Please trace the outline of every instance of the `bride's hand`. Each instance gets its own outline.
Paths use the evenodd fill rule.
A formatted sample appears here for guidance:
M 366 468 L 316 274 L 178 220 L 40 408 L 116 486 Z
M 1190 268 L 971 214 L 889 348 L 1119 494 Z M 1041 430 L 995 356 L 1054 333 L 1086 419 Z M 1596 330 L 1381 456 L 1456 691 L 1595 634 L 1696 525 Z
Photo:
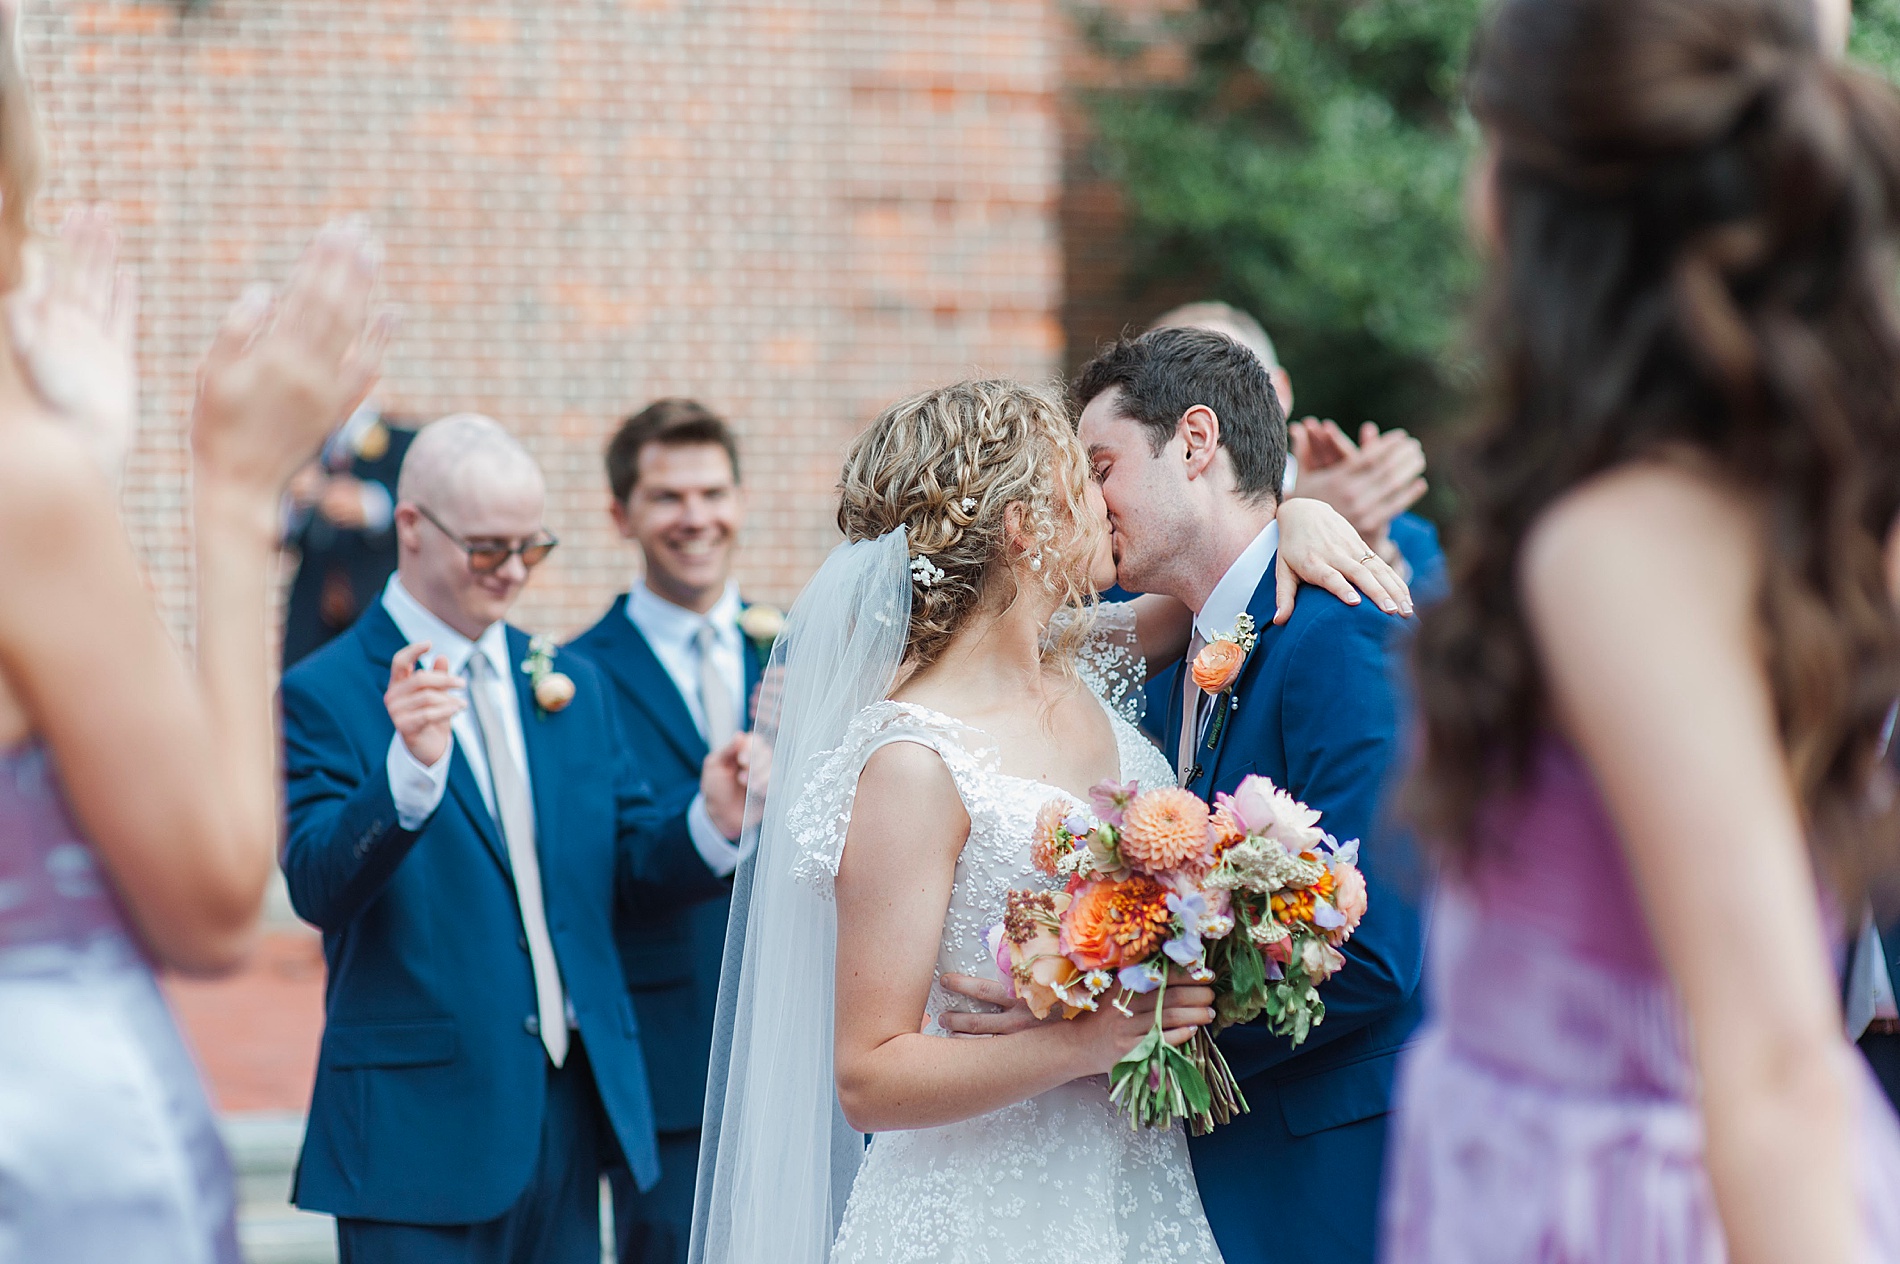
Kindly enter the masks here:
M 1291 616 L 1299 583 L 1303 581 L 1326 589 L 1348 605 L 1359 604 L 1361 591 L 1388 614 L 1409 616 L 1414 611 L 1408 586 L 1392 567 L 1371 548 L 1339 512 L 1321 500 L 1297 497 L 1283 500 L 1277 515 L 1280 526 L 1276 581 L 1277 601 L 1274 624 L 1283 624 Z
M 1105 1074 L 1153 1030 L 1155 1006 L 1161 991 L 1131 997 L 1128 1001 L 1129 1014 L 1122 1013 L 1111 1000 L 1117 993 L 1112 990 L 1102 995 L 1100 1008 L 1061 1025 L 1068 1029 L 1082 1060 L 1081 1076 Z M 1165 1003 L 1160 1016 L 1167 1044 L 1178 1046 L 1188 1042 L 1199 1028 L 1215 1021 L 1214 992 L 1210 986 L 1171 981 L 1165 991 Z

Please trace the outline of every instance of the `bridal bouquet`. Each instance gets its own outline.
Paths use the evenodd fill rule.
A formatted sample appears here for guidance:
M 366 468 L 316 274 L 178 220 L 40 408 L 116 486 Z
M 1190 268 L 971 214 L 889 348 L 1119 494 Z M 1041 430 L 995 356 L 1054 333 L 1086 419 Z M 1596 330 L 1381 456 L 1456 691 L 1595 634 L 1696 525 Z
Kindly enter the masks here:
M 1325 1012 L 1316 987 L 1345 964 L 1339 950 L 1366 911 L 1366 883 L 1356 867 L 1357 843 L 1338 844 L 1317 827 L 1320 814 L 1256 775 L 1210 807 L 1190 791 L 1169 787 L 1142 792 L 1136 784 L 1101 783 L 1090 793 L 1096 819 L 1091 824 L 1064 799 L 1050 800 L 1039 813 L 1031 848 L 1036 869 L 1066 882 L 1065 890 L 1010 891 L 1004 922 L 990 930 L 990 943 L 1002 976 L 1040 1019 L 1060 1008 L 1065 1019 L 1097 1008 L 1105 995 L 1126 1014 L 1129 996 L 1158 991 L 1155 1027 L 1111 1072 L 1111 1098 L 1136 1126 L 1166 1127 L 1179 1117 L 1201 1134 L 1248 1107 L 1213 1038 L 1214 1031 L 1266 1014 L 1269 1028 L 1300 1043 Z M 1216 990 L 1217 1023 L 1179 1048 L 1167 1045 L 1159 1018 L 1173 967 Z

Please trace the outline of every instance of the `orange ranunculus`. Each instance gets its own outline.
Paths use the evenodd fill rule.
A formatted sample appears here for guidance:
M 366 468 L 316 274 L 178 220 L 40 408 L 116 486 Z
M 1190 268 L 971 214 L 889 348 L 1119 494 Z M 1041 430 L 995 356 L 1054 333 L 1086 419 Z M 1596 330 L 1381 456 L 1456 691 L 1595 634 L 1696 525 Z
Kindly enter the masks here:
M 1161 873 L 1186 866 L 1206 863 L 1210 853 L 1209 812 L 1206 803 L 1186 789 L 1167 787 L 1139 794 L 1124 811 L 1124 824 L 1120 834 L 1120 849 L 1125 860 L 1133 866 L 1151 873 Z
M 1061 946 L 1068 959 L 1081 970 L 1105 969 L 1113 970 L 1142 961 L 1153 955 L 1167 934 L 1173 918 L 1164 901 L 1168 890 L 1147 875 L 1136 875 L 1122 882 L 1088 882 L 1076 892 L 1063 923 Z
M 1216 694 L 1228 688 L 1238 676 L 1246 655 L 1245 649 L 1237 642 L 1223 639 L 1209 642 L 1197 656 L 1192 665 L 1191 674 L 1194 684 L 1208 694 Z

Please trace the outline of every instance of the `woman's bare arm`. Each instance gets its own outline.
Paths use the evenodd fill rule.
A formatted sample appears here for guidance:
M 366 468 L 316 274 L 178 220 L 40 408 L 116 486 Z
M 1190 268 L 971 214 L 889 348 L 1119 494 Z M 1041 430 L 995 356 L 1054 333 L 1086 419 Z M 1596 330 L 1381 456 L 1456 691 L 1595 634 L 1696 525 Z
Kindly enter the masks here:
M 193 439 L 199 670 L 194 680 L 157 618 L 98 468 L 81 441 L 48 416 L 23 407 L 0 423 L 0 570 L 9 576 L 8 600 L 0 601 L 0 670 L 31 724 L 52 749 L 74 809 L 145 940 L 162 962 L 184 971 L 210 973 L 234 967 L 248 946 L 275 858 L 278 820 L 277 757 L 267 622 L 275 562 L 277 494 L 284 481 L 373 380 L 380 338 L 365 335 L 365 311 L 375 266 L 358 239 L 331 236 L 312 246 L 273 317 L 266 303 L 235 308 L 205 364 Z
M 1548 512 L 1527 544 L 1522 573 L 1528 614 L 1559 720 L 1595 773 L 1622 839 L 1654 941 L 1687 1009 L 1701 1082 L 1710 1176 L 1728 1242 L 1738 1264 L 1844 1264 L 1858 1258 L 1847 1048 L 1811 867 L 1758 644 L 1759 530 L 1735 499 L 1684 470 L 1652 467 L 1615 473 L 1574 493 Z
M 923 1035 L 917 1029 L 929 993 L 960 854 L 970 824 L 950 775 L 935 751 L 899 742 L 874 752 L 862 773 L 836 885 L 838 926 L 834 1060 L 840 1103 L 853 1128 L 876 1132 L 937 1126 L 977 1116 L 1032 1097 L 1078 1077 L 1104 1073 L 1153 1028 L 1153 997 L 1136 997 L 1131 1018 L 1106 1005 L 1098 1013 L 1001 1036 L 968 1039 Z M 1170 986 L 1163 1018 L 1176 1044 L 1213 1017 L 1211 988 Z

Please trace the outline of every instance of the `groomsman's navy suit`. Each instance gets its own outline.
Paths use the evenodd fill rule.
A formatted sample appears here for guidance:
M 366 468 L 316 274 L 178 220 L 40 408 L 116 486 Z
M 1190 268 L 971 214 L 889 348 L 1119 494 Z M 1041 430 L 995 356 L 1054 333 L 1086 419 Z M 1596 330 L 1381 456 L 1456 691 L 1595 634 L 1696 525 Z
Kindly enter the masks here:
M 1320 826 L 1341 840 L 1362 839 L 1361 865 L 1369 886 L 1369 913 L 1344 951 L 1347 966 L 1320 989 L 1326 1016 L 1298 1049 L 1258 1025 L 1227 1030 L 1219 1040 L 1252 1111 L 1189 1143 L 1203 1203 L 1227 1264 L 1372 1264 L 1389 1100 L 1398 1054 L 1422 1016 L 1423 933 L 1415 900 L 1405 881 L 1408 857 L 1378 825 L 1381 799 L 1396 761 L 1401 708 L 1396 650 L 1404 625 L 1366 601 L 1350 607 L 1320 588 L 1303 587 L 1287 625 L 1274 627 L 1274 576 L 1271 564 L 1248 606 L 1259 636 L 1233 688 L 1234 706 L 1217 728 L 1210 715 L 1188 787 L 1209 801 L 1257 772 L 1324 814 Z M 1184 720 L 1179 668 L 1171 678 L 1165 750 L 1174 756 Z
M 354 1220 L 460 1226 L 504 1216 L 538 1174 L 554 1079 L 538 1030 L 536 993 L 504 839 L 457 742 L 442 802 L 417 831 L 401 828 L 385 765 L 394 729 L 382 702 L 392 659 L 405 640 L 379 600 L 348 632 L 289 672 L 283 685 L 290 832 L 283 863 L 296 911 L 322 930 L 327 967 L 325 1025 L 305 1142 L 292 1193 L 296 1205 Z M 606 1128 L 643 1186 L 658 1179 L 654 1121 L 635 1012 L 627 995 L 613 936 L 616 894 L 682 901 L 718 896 L 725 888 L 694 848 L 684 821 L 687 798 L 658 805 L 618 730 L 604 679 L 577 655 L 561 655 L 555 662 L 577 685 L 573 702 L 559 713 L 539 714 L 524 673 L 514 679 L 528 761 L 547 921 L 578 1034 L 566 1067 L 589 1067 Z M 603 1137 L 576 1161 L 591 1165 L 613 1150 Z M 525 660 L 529 638 L 510 628 L 510 656 Z M 582 1148 L 586 1135 L 565 1139 L 548 1134 L 547 1149 Z
M 660 1145 L 663 1174 L 660 1185 L 637 1200 L 615 1180 L 616 1218 L 622 1262 L 684 1259 L 691 1218 L 698 1145 L 729 905 L 728 896 L 687 905 L 671 893 L 645 888 L 628 892 L 617 924 L 620 958 L 639 1022 Z M 621 730 L 641 768 L 663 797 L 692 794 L 709 748 L 677 686 L 627 612 L 628 594 L 622 593 L 601 620 L 567 647 L 595 664 L 608 679 Z M 742 637 L 745 698 L 753 698 L 763 664 L 751 639 Z

